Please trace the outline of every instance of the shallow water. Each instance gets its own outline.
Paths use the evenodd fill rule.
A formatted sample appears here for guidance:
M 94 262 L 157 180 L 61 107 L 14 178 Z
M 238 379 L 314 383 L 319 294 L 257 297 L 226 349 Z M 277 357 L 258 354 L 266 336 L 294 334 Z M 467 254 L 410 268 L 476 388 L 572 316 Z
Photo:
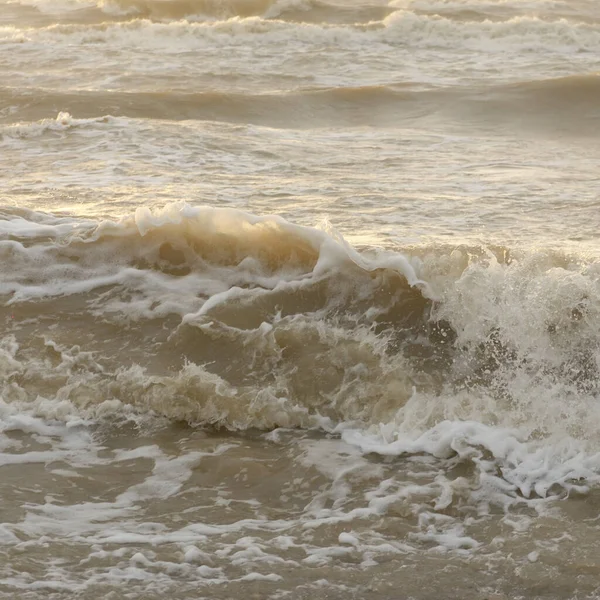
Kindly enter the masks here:
M 438 599 L 589 598 L 600 596 L 597 553 L 600 470 L 600 258 L 598 205 L 600 9 L 596 2 L 422 0 L 383 2 L 296 0 L 0 0 L 0 462 L 2 515 L 0 527 L 0 596 L 7 598 L 272 598 Z

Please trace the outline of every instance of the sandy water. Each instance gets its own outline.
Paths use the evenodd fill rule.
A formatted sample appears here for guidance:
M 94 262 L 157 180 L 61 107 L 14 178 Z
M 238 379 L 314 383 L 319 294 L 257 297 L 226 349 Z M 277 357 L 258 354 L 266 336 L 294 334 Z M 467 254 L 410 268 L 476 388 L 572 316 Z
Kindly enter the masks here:
M 256 598 L 433 599 L 593 598 L 600 596 L 598 546 L 600 471 L 600 247 L 598 243 L 600 8 L 595 1 L 425 0 L 383 2 L 296 0 L 0 0 L 0 595 L 5 598 L 48 599 Z

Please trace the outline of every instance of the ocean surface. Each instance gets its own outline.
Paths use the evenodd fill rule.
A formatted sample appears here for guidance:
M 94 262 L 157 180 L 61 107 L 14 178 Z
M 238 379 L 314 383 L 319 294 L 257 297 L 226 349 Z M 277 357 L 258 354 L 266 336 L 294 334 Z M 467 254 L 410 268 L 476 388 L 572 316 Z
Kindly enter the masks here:
M 0 598 L 26 600 L 316 600 L 547 600 L 600 599 L 600 2 L 595 0 L 127 0 L 0 0 Z

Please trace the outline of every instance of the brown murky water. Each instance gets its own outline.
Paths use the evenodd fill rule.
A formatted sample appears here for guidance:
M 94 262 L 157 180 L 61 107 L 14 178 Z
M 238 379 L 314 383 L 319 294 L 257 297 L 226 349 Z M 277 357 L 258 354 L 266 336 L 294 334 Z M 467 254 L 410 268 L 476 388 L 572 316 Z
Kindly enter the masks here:
M 597 550 L 600 467 L 600 271 L 598 233 L 600 9 L 596 2 L 421 0 L 328 3 L 315 0 L 105 0 L 0 0 L 0 550 L 0 597 L 30 599 L 267 599 L 579 599 L 600 597 Z

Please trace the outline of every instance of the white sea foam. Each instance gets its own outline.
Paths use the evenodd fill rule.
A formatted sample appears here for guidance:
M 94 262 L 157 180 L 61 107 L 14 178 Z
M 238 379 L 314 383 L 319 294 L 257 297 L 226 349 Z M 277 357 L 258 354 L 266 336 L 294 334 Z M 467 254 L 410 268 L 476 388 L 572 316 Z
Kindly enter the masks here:
M 45 119 L 35 123 L 23 122 L 0 126 L 0 140 L 5 137 L 9 138 L 24 139 L 37 138 L 49 132 L 60 133 L 76 128 L 83 128 L 95 126 L 101 129 L 105 126 L 117 125 L 123 123 L 123 120 L 108 116 L 103 116 L 94 118 L 82 119 L 73 118 L 68 112 L 59 112 L 55 119 Z

